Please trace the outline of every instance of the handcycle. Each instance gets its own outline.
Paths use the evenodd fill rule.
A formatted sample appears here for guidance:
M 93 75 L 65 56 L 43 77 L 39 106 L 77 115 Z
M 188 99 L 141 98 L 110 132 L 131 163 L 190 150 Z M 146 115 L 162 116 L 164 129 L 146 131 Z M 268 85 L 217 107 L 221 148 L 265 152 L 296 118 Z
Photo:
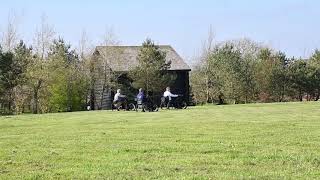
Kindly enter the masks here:
M 147 111 L 152 112 L 158 111 L 159 108 L 158 107 L 156 103 L 154 103 L 154 102 L 151 98 L 147 96 L 148 97 L 142 98 L 144 99 L 139 99 L 135 98 L 136 103 L 135 106 L 135 110 L 138 112 L 140 110 L 143 112 Z
M 171 107 L 177 109 L 186 109 L 188 105 L 187 104 L 185 100 L 183 99 L 183 95 L 178 95 L 178 97 L 172 97 L 171 96 L 171 100 L 169 100 L 170 98 L 168 97 L 161 97 L 161 102 L 160 107 L 161 109 L 165 108 L 170 109 Z
M 118 111 L 122 110 L 131 111 L 136 110 L 136 106 L 135 103 L 129 102 L 127 97 L 124 97 L 120 100 L 112 103 L 112 110 L 116 109 Z

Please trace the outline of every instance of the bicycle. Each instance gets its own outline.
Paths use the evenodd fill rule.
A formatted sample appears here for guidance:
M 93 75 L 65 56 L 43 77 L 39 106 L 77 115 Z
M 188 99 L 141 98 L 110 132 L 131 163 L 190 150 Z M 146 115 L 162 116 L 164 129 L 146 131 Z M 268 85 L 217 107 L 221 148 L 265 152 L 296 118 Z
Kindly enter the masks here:
M 112 110 L 116 109 L 117 111 L 124 110 L 128 111 L 132 111 L 136 110 L 136 105 L 133 103 L 128 103 L 128 99 L 129 98 L 125 97 L 120 101 L 114 102 L 112 104 Z
M 161 97 L 161 102 L 160 107 L 162 110 L 165 106 L 167 109 L 171 109 L 169 108 L 172 107 L 176 109 L 186 109 L 188 106 L 186 102 L 183 98 L 183 95 L 178 95 L 178 97 L 171 97 L 171 100 L 169 100 L 169 97 Z
M 138 99 L 136 97 L 135 102 L 136 100 L 136 106 L 135 104 L 136 109 L 134 109 L 138 112 L 140 109 L 143 112 L 147 111 L 152 112 L 158 111 L 159 108 L 158 107 L 150 97 L 147 97 L 143 99 L 144 100 Z

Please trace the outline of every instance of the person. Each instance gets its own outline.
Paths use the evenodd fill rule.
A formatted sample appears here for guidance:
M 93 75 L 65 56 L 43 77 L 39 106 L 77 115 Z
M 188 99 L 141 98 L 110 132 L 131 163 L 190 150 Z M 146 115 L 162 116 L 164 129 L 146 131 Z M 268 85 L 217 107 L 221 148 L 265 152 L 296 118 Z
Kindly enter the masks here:
M 172 101 L 172 98 L 175 98 L 179 96 L 175 94 L 173 94 L 171 93 L 170 88 L 171 87 L 167 87 L 165 92 L 163 94 L 164 100 L 167 102 L 165 102 L 167 106 L 168 109 Z
M 121 94 L 121 89 L 118 89 L 116 94 L 114 95 L 114 99 L 113 101 L 116 106 L 117 110 L 119 110 L 120 106 L 123 105 L 124 105 L 125 110 L 126 108 L 126 96 Z
M 87 110 L 90 111 L 91 109 L 91 101 L 90 99 L 87 103 Z
M 163 97 L 168 98 L 170 102 L 172 99 L 173 96 L 174 98 L 179 96 L 175 94 L 173 94 L 171 93 L 170 88 L 171 87 L 167 87 L 165 93 L 164 91 Z
M 139 92 L 136 97 L 137 99 L 137 101 L 139 101 L 143 102 L 145 97 L 144 94 L 142 87 L 141 89 L 140 87 Z
M 139 92 L 136 97 L 137 107 L 138 108 L 142 109 L 143 113 L 145 110 L 144 109 L 144 105 L 143 105 L 145 102 L 145 97 L 142 87 L 141 89 L 140 87 Z
M 87 111 L 90 111 L 91 110 L 91 106 L 89 105 L 87 105 Z

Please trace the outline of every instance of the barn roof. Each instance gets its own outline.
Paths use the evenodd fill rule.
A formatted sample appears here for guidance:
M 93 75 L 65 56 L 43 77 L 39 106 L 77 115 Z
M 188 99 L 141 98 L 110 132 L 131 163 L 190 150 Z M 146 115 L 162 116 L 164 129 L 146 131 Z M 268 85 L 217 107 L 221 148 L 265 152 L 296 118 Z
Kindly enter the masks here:
M 128 71 L 138 65 L 138 62 L 137 57 L 141 46 L 98 46 L 97 45 L 96 50 L 102 58 L 107 58 L 107 61 L 110 67 L 113 71 Z M 159 47 L 162 51 L 166 52 L 166 62 L 171 62 L 171 66 L 169 70 L 184 70 L 188 71 L 192 70 L 190 68 L 177 53 L 170 45 L 160 45 Z

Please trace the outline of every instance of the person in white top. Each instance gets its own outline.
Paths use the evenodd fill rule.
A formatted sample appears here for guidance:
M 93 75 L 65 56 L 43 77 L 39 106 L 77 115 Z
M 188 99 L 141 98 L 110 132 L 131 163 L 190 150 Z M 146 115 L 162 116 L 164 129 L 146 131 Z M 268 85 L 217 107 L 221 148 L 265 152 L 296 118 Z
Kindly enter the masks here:
M 119 111 L 119 109 L 122 105 L 122 108 L 127 109 L 127 107 L 126 96 L 121 94 L 121 90 L 119 89 L 118 88 L 116 95 L 115 93 L 113 103 L 118 111 Z
M 116 102 L 120 101 L 121 102 L 126 96 L 121 94 L 121 90 L 119 89 L 118 89 L 116 94 L 114 96 L 114 100 L 112 101 Z
M 170 102 L 172 99 L 172 97 L 178 97 L 178 95 L 174 94 L 173 95 L 170 91 L 170 87 L 167 87 L 165 92 L 163 93 L 163 97 L 168 98 Z

